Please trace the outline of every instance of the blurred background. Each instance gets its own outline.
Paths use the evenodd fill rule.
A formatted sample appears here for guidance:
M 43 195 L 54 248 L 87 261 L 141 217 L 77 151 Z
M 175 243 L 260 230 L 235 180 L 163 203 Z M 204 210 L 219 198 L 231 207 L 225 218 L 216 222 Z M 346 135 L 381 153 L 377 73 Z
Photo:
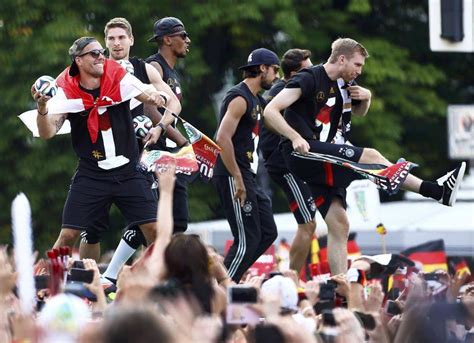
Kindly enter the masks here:
M 324 62 L 329 55 L 331 42 L 338 37 L 350 37 L 362 43 L 371 55 L 358 82 L 373 92 L 371 109 L 365 118 L 354 118 L 351 140 L 355 145 L 375 147 L 393 161 L 403 157 L 420 165 L 415 174 L 426 179 L 435 179 L 454 167 L 459 162 L 448 159 L 446 113 L 448 104 L 470 104 L 474 98 L 473 72 L 474 58 L 473 53 L 434 52 L 430 51 L 428 1 L 410 0 L 373 1 L 367 0 L 336 0 L 302 1 L 280 0 L 153 1 L 149 0 L 131 1 L 89 0 L 75 1 L 41 0 L 31 1 L 18 0 L 0 2 L 0 87 L 1 91 L 0 160 L 0 244 L 11 243 L 10 214 L 11 201 L 18 192 L 24 192 L 31 201 L 35 247 L 41 251 L 51 246 L 59 232 L 63 205 L 77 162 L 68 135 L 56 137 L 48 141 L 32 138 L 30 133 L 16 116 L 35 106 L 30 94 L 31 84 L 41 75 L 57 76 L 70 62 L 67 52 L 73 41 L 80 36 L 95 36 L 103 43 L 103 29 L 106 22 L 113 17 L 126 17 L 132 25 L 135 42 L 130 56 L 146 57 L 156 52 L 156 45 L 148 42 L 155 20 L 165 16 L 175 16 L 183 21 L 192 41 L 189 55 L 176 66 L 182 76 L 183 96 L 183 117 L 212 138 L 216 128 L 216 113 L 227 88 L 242 80 L 237 67 L 244 64 L 250 51 L 260 46 L 274 50 L 280 56 L 289 48 L 303 48 L 312 50 L 314 64 Z M 197 181 L 189 187 L 191 222 L 222 218 L 216 193 L 211 185 Z M 112 229 L 103 248 L 115 248 L 125 222 L 114 208 L 110 220 Z M 289 211 L 280 189 L 274 189 L 273 205 L 275 213 Z M 382 196 L 382 201 L 401 200 L 400 196 L 388 199 Z

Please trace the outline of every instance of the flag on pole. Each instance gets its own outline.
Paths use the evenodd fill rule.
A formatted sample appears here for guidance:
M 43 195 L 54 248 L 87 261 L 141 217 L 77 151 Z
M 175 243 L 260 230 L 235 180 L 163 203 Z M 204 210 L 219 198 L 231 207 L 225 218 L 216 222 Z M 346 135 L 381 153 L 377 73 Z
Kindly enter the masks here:
M 150 150 L 144 149 L 141 157 L 139 166 L 142 171 L 153 172 L 156 170 L 161 170 L 168 169 L 171 165 L 175 165 L 176 169 L 176 174 L 181 173 L 186 175 L 190 175 L 194 172 L 198 170 L 198 164 L 192 146 L 188 145 L 175 152 L 171 152 L 159 150 Z
M 401 251 L 401 254 L 407 257 L 413 261 L 417 261 L 423 265 L 423 272 L 427 273 L 432 272 L 437 270 L 441 270 L 448 271 L 447 259 L 445 251 L 444 240 L 440 239 L 441 240 L 436 240 L 427 242 Z
M 313 152 L 310 152 L 306 154 L 301 154 L 295 151 L 291 154 L 300 158 L 314 160 L 333 164 L 350 169 L 375 183 L 378 187 L 386 192 L 390 195 L 396 194 L 413 167 L 417 167 L 417 165 L 411 162 L 407 161 L 400 162 L 388 167 L 380 164 L 368 164 L 358 163 L 331 155 Z
M 212 178 L 213 174 L 213 169 L 215 165 L 216 161 L 221 149 L 216 143 L 195 127 L 180 117 L 179 118 L 182 122 L 195 154 L 199 167 L 199 171 L 202 178 L 207 182 Z

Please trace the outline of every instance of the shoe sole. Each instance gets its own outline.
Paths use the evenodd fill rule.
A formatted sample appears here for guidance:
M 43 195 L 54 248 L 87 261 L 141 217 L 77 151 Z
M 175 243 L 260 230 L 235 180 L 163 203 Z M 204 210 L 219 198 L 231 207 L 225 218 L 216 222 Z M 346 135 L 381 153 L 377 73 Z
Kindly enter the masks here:
M 465 162 L 462 162 L 460 167 L 459 172 L 457 176 L 454 189 L 453 189 L 448 202 L 449 205 L 447 206 L 452 206 L 455 204 L 456 200 L 457 192 L 459 188 L 463 177 L 465 172 L 466 164 Z

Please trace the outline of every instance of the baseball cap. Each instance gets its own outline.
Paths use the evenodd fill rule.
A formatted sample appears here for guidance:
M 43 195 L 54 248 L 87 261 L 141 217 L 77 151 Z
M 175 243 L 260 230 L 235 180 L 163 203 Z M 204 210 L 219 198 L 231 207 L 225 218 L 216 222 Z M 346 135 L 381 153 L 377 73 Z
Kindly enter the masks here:
M 253 66 L 262 65 L 279 65 L 280 63 L 278 56 L 272 51 L 268 49 L 264 48 L 259 48 L 252 51 L 249 55 L 247 60 L 247 64 L 238 68 L 241 70 L 246 69 Z
M 81 54 L 81 53 L 86 46 L 93 42 L 97 41 L 97 39 L 93 37 L 81 37 L 75 41 L 69 49 L 69 55 L 71 59 L 72 63 L 70 67 L 69 74 L 70 76 L 74 76 L 80 73 L 77 65 L 75 62 L 75 57 L 76 57 Z
M 173 17 L 165 17 L 158 20 L 154 23 L 154 29 L 153 27 L 154 36 L 149 39 L 148 38 L 148 42 L 152 42 L 156 40 L 156 38 L 160 38 L 166 35 L 170 35 L 184 31 L 185 31 L 184 25 L 182 21 L 177 18 Z

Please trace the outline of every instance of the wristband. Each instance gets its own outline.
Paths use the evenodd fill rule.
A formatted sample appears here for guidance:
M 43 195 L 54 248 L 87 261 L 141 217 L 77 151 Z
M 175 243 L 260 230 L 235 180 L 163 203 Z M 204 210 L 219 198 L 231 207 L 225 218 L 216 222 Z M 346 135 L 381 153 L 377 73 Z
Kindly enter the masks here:
M 167 97 L 162 94 L 159 94 L 162 98 L 164 101 L 165 105 L 166 105 L 168 100 Z
M 346 274 L 347 280 L 351 283 L 358 283 L 364 286 L 365 286 L 366 280 L 365 272 L 362 270 L 354 268 L 350 268 L 347 272 Z
M 162 135 L 165 135 L 167 130 L 167 128 L 164 124 L 160 122 L 160 123 L 157 124 L 156 127 L 160 127 L 162 130 Z
M 48 114 L 48 111 L 47 108 L 45 113 L 41 113 L 39 109 L 37 109 L 38 114 L 41 114 L 39 115 L 44 116 Z

